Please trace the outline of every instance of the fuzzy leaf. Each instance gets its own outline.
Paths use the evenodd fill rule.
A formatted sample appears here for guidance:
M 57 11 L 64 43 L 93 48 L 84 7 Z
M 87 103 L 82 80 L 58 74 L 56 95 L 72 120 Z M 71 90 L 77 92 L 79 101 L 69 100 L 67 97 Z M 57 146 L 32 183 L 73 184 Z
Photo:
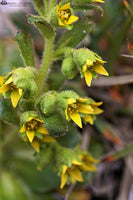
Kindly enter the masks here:
M 78 21 L 74 24 L 73 25 L 73 29 L 69 31 L 66 31 L 64 34 L 59 40 L 56 46 L 56 48 L 71 47 L 73 48 L 77 46 L 85 37 L 92 29 L 94 27 L 94 23 L 89 23 L 88 25 L 88 22 L 81 20 L 79 21 Z
M 75 10 L 84 10 L 82 11 L 87 10 L 97 10 L 102 14 L 103 14 L 103 10 L 102 7 L 96 5 L 90 4 L 86 5 L 80 4 L 72 4 L 71 7 Z
M 55 33 L 53 28 L 52 27 L 44 17 L 32 15 L 29 15 L 28 18 L 29 23 L 34 24 L 43 36 L 45 38 L 49 39 L 54 36 Z
M 40 13 L 40 15 L 44 16 L 44 0 L 33 0 L 34 5 L 39 13 Z
M 26 66 L 30 66 L 35 67 L 34 54 L 33 46 L 32 44 L 31 37 L 29 33 L 24 31 L 20 31 L 16 34 L 15 38 L 14 38 L 18 45 L 23 58 Z

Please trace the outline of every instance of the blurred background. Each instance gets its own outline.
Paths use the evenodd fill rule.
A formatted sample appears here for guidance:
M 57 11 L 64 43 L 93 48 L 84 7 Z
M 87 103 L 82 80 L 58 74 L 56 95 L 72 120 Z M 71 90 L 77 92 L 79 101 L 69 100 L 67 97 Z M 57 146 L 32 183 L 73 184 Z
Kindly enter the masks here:
M 97 173 L 85 175 L 85 183 L 81 185 L 79 184 L 73 189 L 68 199 L 71 200 L 133 200 L 133 157 L 131 153 L 127 155 L 126 151 L 129 151 L 128 146 L 130 144 L 130 153 L 133 149 L 133 57 L 132 53 L 133 37 L 133 4 L 132 0 L 127 1 L 117 0 L 105 0 L 105 4 L 102 5 L 103 11 L 100 9 L 96 11 L 85 11 L 83 12 L 77 11 L 77 15 L 82 18 L 83 16 L 87 20 L 95 22 L 95 26 L 90 34 L 86 36 L 82 43 L 77 47 L 87 47 L 99 54 L 107 62 L 105 66 L 110 75 L 109 78 L 100 77 L 92 83 L 92 87 L 88 88 L 83 80 L 81 81 L 78 77 L 71 81 L 64 82 L 63 88 L 75 89 L 81 95 L 91 97 L 97 101 L 104 101 L 103 107 L 104 113 L 96 119 L 94 126 L 88 125 L 84 128 L 87 134 L 88 149 L 94 157 L 102 159 L 99 165 Z M 47 167 L 42 171 L 37 171 L 34 156 L 34 151 L 23 141 L 19 135 L 19 128 L 15 125 L 19 124 L 17 110 L 13 109 L 9 101 L 5 100 L 1 97 L 0 102 L 0 192 L 0 200 L 63 200 L 65 195 L 68 191 L 68 187 L 62 190 L 58 190 L 60 183 L 60 179 L 53 170 L 51 165 Z M 13 38 L 18 30 L 26 30 L 32 35 L 34 48 L 36 53 L 36 62 L 39 69 L 43 50 L 43 39 L 37 30 L 27 22 L 26 14 L 38 14 L 34 7 L 31 0 L 11 0 L 4 1 L 0 0 L 0 75 L 9 72 L 15 67 L 23 67 L 24 64 L 16 44 Z M 66 80 L 60 70 L 60 61 L 54 63 L 54 70 L 53 67 L 47 82 L 47 88 L 52 90 L 56 86 L 56 90 L 60 91 L 60 85 Z M 76 138 L 74 132 L 70 133 L 63 137 L 58 139 L 59 143 L 64 146 L 73 148 L 80 140 L 82 136 L 82 132 L 79 128 Z M 124 149 L 121 154 L 114 156 L 116 151 Z M 60 29 L 57 38 L 63 32 Z M 59 81 L 54 82 L 59 75 Z M 71 134 L 71 141 L 69 135 L 69 134 Z

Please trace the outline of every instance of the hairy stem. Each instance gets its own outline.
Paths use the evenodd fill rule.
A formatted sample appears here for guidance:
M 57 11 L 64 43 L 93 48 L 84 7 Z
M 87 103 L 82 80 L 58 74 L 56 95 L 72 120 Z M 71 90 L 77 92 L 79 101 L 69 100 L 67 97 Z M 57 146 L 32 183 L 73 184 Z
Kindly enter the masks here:
M 52 53 L 53 42 L 54 38 L 50 39 L 46 39 L 45 42 L 45 47 L 44 56 L 42 64 L 38 77 L 38 87 L 37 98 L 41 95 L 43 88 L 44 82 L 46 79 L 47 73 L 51 63 Z

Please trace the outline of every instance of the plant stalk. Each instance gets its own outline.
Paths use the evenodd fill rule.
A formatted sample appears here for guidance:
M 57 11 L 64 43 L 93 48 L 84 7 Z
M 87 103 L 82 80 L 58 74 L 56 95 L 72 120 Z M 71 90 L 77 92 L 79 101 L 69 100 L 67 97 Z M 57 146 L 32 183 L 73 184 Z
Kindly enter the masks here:
M 44 55 L 41 68 L 38 76 L 38 86 L 37 99 L 41 94 L 43 89 L 44 83 L 44 82 L 46 79 L 48 70 L 50 66 L 51 62 L 52 54 L 52 50 L 54 37 L 50 39 L 46 39 L 45 42 L 45 48 Z

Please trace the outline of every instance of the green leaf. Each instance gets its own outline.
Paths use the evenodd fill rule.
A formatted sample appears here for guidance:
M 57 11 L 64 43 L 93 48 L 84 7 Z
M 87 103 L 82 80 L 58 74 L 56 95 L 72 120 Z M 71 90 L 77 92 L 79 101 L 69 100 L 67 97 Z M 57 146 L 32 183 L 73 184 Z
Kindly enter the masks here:
M 91 4 L 86 5 L 80 4 L 72 4 L 71 7 L 75 10 L 84 10 L 82 11 L 87 10 L 97 10 L 102 14 L 103 14 L 103 10 L 101 6 L 99 6 Z
M 33 0 L 34 5 L 39 13 L 40 13 L 40 15 L 44 16 L 45 12 L 44 14 L 44 0 Z
M 43 36 L 45 38 L 49 39 L 53 37 L 55 33 L 53 28 L 52 27 L 44 17 L 32 15 L 29 15 L 28 18 L 29 23 L 34 24 L 35 26 L 40 32 Z
M 29 33 L 25 31 L 20 31 L 16 34 L 15 38 L 14 38 L 18 45 L 23 58 L 26 66 L 28 66 L 35 67 L 34 54 L 34 52 L 32 42 L 31 37 Z
M 17 125 L 19 124 L 19 122 L 16 110 L 14 109 L 12 105 L 10 100 L 6 99 L 4 99 L 0 101 L 0 119 L 8 123 L 11 123 Z
M 128 145 L 128 146 L 123 148 L 123 149 L 120 150 L 110 154 L 102 158 L 101 161 L 105 162 L 104 161 L 110 162 L 126 157 L 129 153 L 130 155 L 133 151 L 133 144 L 132 144 Z
M 15 177 L 10 173 L 6 171 L 2 171 L 1 173 L 0 171 L 0 198 L 3 200 L 8 200 L 8 199 L 12 200 L 16 199 L 17 196 L 19 199 L 20 200 L 26 200 L 30 199 L 26 193 L 27 193 L 27 188 L 25 191 L 25 188 L 18 179 L 18 178 Z
M 88 25 L 88 22 L 81 20 L 74 23 L 73 28 L 72 30 L 68 31 L 67 30 L 64 34 L 59 40 L 56 46 L 56 50 L 58 48 L 69 47 L 73 48 L 77 46 L 86 36 L 92 29 L 94 27 L 94 23 L 89 23 Z

